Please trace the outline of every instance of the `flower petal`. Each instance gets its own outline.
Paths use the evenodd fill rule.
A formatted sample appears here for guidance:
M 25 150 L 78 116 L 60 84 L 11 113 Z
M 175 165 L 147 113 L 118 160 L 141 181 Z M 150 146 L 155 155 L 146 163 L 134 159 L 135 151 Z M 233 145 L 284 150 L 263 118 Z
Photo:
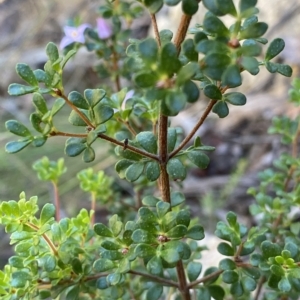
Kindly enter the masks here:
M 97 18 L 97 25 L 98 35 L 100 38 L 101 39 L 105 39 L 109 38 L 112 34 L 112 29 L 108 22 L 105 19 L 101 18 Z
M 66 36 L 61 40 L 61 41 L 59 46 L 61 50 L 62 49 L 66 47 L 74 42 L 74 40 Z

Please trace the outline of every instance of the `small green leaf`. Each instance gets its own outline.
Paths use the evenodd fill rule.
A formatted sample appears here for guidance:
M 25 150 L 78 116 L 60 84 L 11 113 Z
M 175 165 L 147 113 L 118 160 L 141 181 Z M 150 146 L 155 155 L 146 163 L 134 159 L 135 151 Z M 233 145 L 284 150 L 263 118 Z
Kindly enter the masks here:
M 243 30 L 240 31 L 240 39 L 253 39 L 261 37 L 267 30 L 268 29 L 268 25 L 266 23 L 262 22 L 258 22 L 249 26 Z
M 101 223 L 99 223 L 94 225 L 94 230 L 97 235 L 104 237 L 113 237 L 113 233 L 112 232 L 108 227 Z
M 213 84 L 209 84 L 205 86 L 203 91 L 205 96 L 211 99 L 216 100 L 221 100 L 222 98 L 222 94 L 219 88 Z
M 11 278 L 12 278 L 10 283 L 12 288 L 22 288 L 26 286 L 27 281 L 31 280 L 31 276 L 28 272 L 24 271 L 16 271 L 12 273 Z
M 234 250 L 228 243 L 222 242 L 218 245 L 217 250 L 219 250 L 217 251 L 223 255 L 228 256 L 233 256 L 234 254 Z
M 142 258 L 149 258 L 155 256 L 156 252 L 155 248 L 147 244 L 139 244 L 135 249 L 135 251 L 136 255 Z
M 49 111 L 48 110 L 47 106 L 46 101 L 41 94 L 37 93 L 33 93 L 33 96 L 32 101 L 34 105 L 39 112 L 44 115 L 45 114 Z
M 184 209 L 180 210 L 177 214 L 176 219 L 176 224 L 178 225 L 180 224 L 185 226 L 188 227 L 190 223 L 191 218 L 190 211 L 186 209 Z
M 231 65 L 229 66 L 228 66 L 222 75 L 221 79 L 222 83 L 222 85 L 227 86 L 231 88 L 239 86 L 242 84 L 242 80 L 239 68 L 237 65 Z
M 221 260 L 219 264 L 219 268 L 222 270 L 232 270 L 236 269 L 236 265 L 233 260 L 229 259 L 225 259 Z
M 232 213 L 231 211 L 227 213 L 226 218 L 227 221 L 230 226 L 234 228 L 237 222 L 237 216 L 233 211 Z
M 20 63 L 16 65 L 16 71 L 21 78 L 25 81 L 32 86 L 38 87 L 38 82 L 32 70 L 27 64 Z
M 138 243 L 145 243 L 150 244 L 154 242 L 157 242 L 155 236 L 151 233 L 145 230 L 141 229 L 138 229 L 134 231 L 131 238 L 132 238 L 133 242 Z
M 289 278 L 284 277 L 282 278 L 281 279 L 278 284 L 278 289 L 282 292 L 286 293 L 290 291 L 292 288 L 291 284 L 288 279 Z
M 9 263 L 12 267 L 20 269 L 24 267 L 23 260 L 23 258 L 18 256 L 11 256 L 8 261 L 9 261 Z
M 182 85 L 189 80 L 195 75 L 199 68 L 198 63 L 194 62 L 191 62 L 186 65 L 182 67 L 179 71 L 177 75 L 176 82 L 177 85 L 180 86 Z M 192 39 L 191 42 L 193 43 Z M 198 56 L 198 53 L 197 54 Z
M 167 140 L 168 148 L 168 152 L 170 152 L 174 150 L 176 144 L 177 138 L 177 133 L 175 128 L 173 128 L 169 127 L 168 130 Z
M 278 55 L 284 49 L 285 45 L 285 44 L 284 40 L 280 38 L 275 38 L 270 44 L 267 50 L 265 57 L 266 60 L 270 60 Z
M 257 2 L 257 0 L 240 0 L 239 7 L 241 12 L 243 12 L 252 8 L 256 6 Z
M 178 158 L 173 158 L 169 160 L 167 164 L 167 171 L 170 176 L 171 179 L 176 180 L 184 180 L 186 176 L 186 168 Z
M 140 132 L 140 133 L 136 135 L 136 139 L 143 149 L 151 153 L 156 154 L 157 152 L 157 139 L 155 135 L 152 132 L 148 131 L 143 131 L 145 132 Z
M 178 251 L 175 249 L 169 248 L 171 249 L 166 249 L 161 251 L 160 253 L 160 257 L 166 261 L 166 262 L 170 264 L 177 263 L 180 259 L 180 257 Z
M 192 282 L 196 280 L 199 276 L 202 270 L 202 264 L 198 262 L 190 261 L 187 266 L 187 274 L 190 282 Z
M 234 283 L 238 281 L 239 277 L 238 273 L 236 271 L 232 270 L 227 270 L 223 272 L 222 276 L 222 280 L 226 283 Z
M 216 2 L 217 8 L 221 11 L 223 15 L 230 14 L 233 16 L 236 16 L 237 14 L 234 4 L 232 0 L 217 0 Z
M 41 211 L 40 218 L 41 225 L 44 225 L 46 223 L 55 216 L 55 210 L 56 210 L 54 205 L 49 203 L 45 204 Z
M 79 108 L 88 110 L 89 109 L 89 105 L 85 98 L 78 92 L 74 91 L 73 90 L 70 94 L 69 92 L 68 98 L 75 106 Z
M 190 15 L 190 16 L 195 14 L 198 10 L 198 6 L 199 4 L 197 0 L 182 0 L 182 10 L 186 15 Z
M 105 96 L 106 94 L 105 90 L 101 89 L 86 89 L 84 92 L 84 97 L 88 103 L 89 105 L 89 106 L 93 107 L 97 105 Z
M 71 262 L 72 268 L 75 273 L 78 274 L 82 273 L 83 269 L 82 268 L 82 264 L 80 260 L 76 257 L 74 257 Z
M 151 14 L 155 14 L 156 13 L 162 8 L 163 4 L 163 0 L 144 0 L 144 3 L 147 8 Z
M 177 206 L 181 204 L 185 201 L 185 196 L 180 192 L 175 191 L 177 192 L 172 192 L 171 195 L 171 207 L 173 207 Z
M 246 96 L 244 94 L 237 92 L 233 92 L 231 93 L 226 93 L 224 96 L 224 100 L 229 103 L 233 105 L 245 105 L 246 103 Z
M 197 62 L 198 60 L 198 54 L 196 50 L 195 49 L 195 45 L 193 40 L 191 39 L 187 39 L 183 42 L 182 47 L 182 51 L 185 56 L 191 61 L 193 61 Z
M 240 281 L 237 281 L 233 283 L 230 289 L 231 294 L 237 297 L 238 297 L 242 296 L 244 292 L 242 284 Z M 230 281 L 230 277 L 229 275 L 229 279 Z M 229 272 L 231 271 L 226 271 Z
M 73 157 L 77 156 L 81 153 L 87 148 L 86 144 L 80 143 L 69 143 L 71 144 L 67 144 L 65 148 L 65 152 L 68 156 Z
M 155 207 L 157 203 L 157 202 L 161 201 L 159 199 L 153 196 L 149 195 L 145 197 L 142 200 L 143 205 L 153 207 Z
M 161 296 L 163 292 L 163 287 L 162 285 L 158 285 L 156 284 L 150 288 L 146 293 L 146 300 L 158 300 Z
M 171 41 L 173 37 L 173 32 L 167 29 L 166 29 L 159 31 L 160 41 L 161 39 L 161 44 L 162 46 L 166 44 L 167 43 L 171 42 Z M 168 6 L 169 4 L 166 3 L 166 1 L 174 1 L 172 0 L 165 0 L 165 2 Z M 182 1 L 180 0 L 173 0 L 176 1 Z
M 52 64 L 58 60 L 59 59 L 59 55 L 57 46 L 52 42 L 49 42 L 46 47 L 46 53 L 48 57 Z
M 197 150 L 193 151 L 189 151 L 187 155 L 188 157 L 191 161 L 193 163 L 198 167 L 201 169 L 206 169 L 209 163 L 209 157 L 207 155 L 200 151 L 196 151 Z
M 198 86 L 192 81 L 190 80 L 186 82 L 181 86 L 182 91 L 186 96 L 186 98 L 187 102 L 192 103 L 196 102 L 199 99 L 200 93 Z
M 98 259 L 94 262 L 93 267 L 96 272 L 104 272 L 110 270 L 114 268 L 114 264 L 111 260 L 102 258 L 101 258 L 99 259 Z
M 16 141 L 8 142 L 5 146 L 5 151 L 8 153 L 16 153 L 20 151 L 30 144 L 31 142 L 32 141 L 27 139 L 25 140 Z
M 226 102 L 222 101 L 218 101 L 214 106 L 212 111 L 217 114 L 220 118 L 224 118 L 225 117 L 229 114 L 229 110 L 227 105 Z
M 79 295 L 80 291 L 80 289 L 79 285 L 74 285 L 76 286 L 71 287 L 68 291 L 66 295 L 66 296 L 65 300 L 78 300 Z
M 54 103 L 51 110 L 51 115 L 53 116 L 60 111 L 65 104 L 65 100 L 62 98 L 57 98 Z
M 147 72 L 143 71 L 141 72 L 136 74 L 134 78 L 135 83 L 139 86 L 139 87 L 144 88 L 150 87 L 155 85 L 156 81 L 158 80 L 157 75 L 156 73 L 152 72 Z
M 161 260 L 161 258 L 156 256 L 154 256 L 148 261 L 147 265 L 147 269 L 150 274 L 157 275 L 161 275 L 163 272 L 163 268 Z M 145 257 L 151 257 L 152 255 L 149 256 L 149 255 Z
M 16 135 L 24 137 L 31 137 L 31 134 L 27 127 L 19 122 L 15 120 L 8 120 L 10 121 L 6 121 L 5 126 L 7 130 Z
M 95 152 L 93 148 L 91 147 L 86 147 L 83 153 L 83 161 L 87 163 L 91 162 L 95 160 Z
M 162 218 L 170 209 L 170 203 L 164 202 L 165 201 L 160 201 L 156 203 L 156 209 L 158 217 L 158 218 Z
M 213 299 L 218 300 L 223 300 L 225 297 L 225 293 L 224 289 L 220 286 L 216 285 L 210 285 L 209 284 L 208 289 L 210 293 L 211 297 L 213 297 Z
M 65 66 L 69 59 L 76 54 L 77 51 L 73 49 L 69 51 L 63 59 L 61 63 L 61 67 L 63 70 Z
M 154 181 L 158 179 L 160 175 L 160 167 L 158 162 L 152 161 L 147 163 L 145 171 L 147 179 L 150 181 Z
M 102 124 L 103 123 L 107 121 L 112 118 L 114 114 L 114 111 L 110 106 L 106 105 L 102 105 L 101 103 L 97 103 L 99 104 L 97 105 L 93 108 L 93 113 L 94 111 L 96 125 Z
M 179 224 L 181 225 L 177 225 L 171 229 L 167 232 L 166 231 L 166 236 L 170 238 L 174 238 L 176 239 L 181 238 L 185 235 L 187 231 L 187 227 L 183 225 Z
M 278 256 L 281 254 L 281 249 L 279 245 L 271 242 L 269 241 L 265 241 L 261 244 L 261 248 L 263 256 L 266 258 Z
M 27 94 L 35 92 L 38 88 L 34 86 L 33 87 L 31 86 L 21 85 L 23 84 L 12 83 L 14 84 L 10 84 L 8 88 L 8 94 L 12 96 L 18 96 Z
M 291 67 L 288 65 L 282 64 L 278 64 L 277 67 L 277 72 L 284 76 L 289 77 L 291 77 L 293 71 Z
M 170 42 L 171 43 L 167 43 L 162 47 L 161 51 L 160 66 L 160 70 L 170 76 L 171 76 L 180 69 L 181 65 L 181 64 L 177 56 L 177 50 L 174 44 Z
M 133 163 L 133 164 L 129 166 L 125 172 L 125 176 L 128 181 L 133 182 L 137 180 L 142 174 L 144 170 L 144 163 Z
M 187 98 L 186 99 L 186 95 L 183 92 L 179 91 L 168 91 L 168 92 L 162 106 L 162 111 L 165 115 L 170 116 L 175 116 L 185 107 Z
M 207 14 L 204 20 L 203 25 L 204 29 L 210 33 L 215 34 L 218 36 L 229 36 L 229 30 L 219 18 L 211 14 Z
M 219 7 L 218 3 L 214 0 L 202 0 L 204 6 L 210 11 L 214 14 L 218 16 L 223 16 L 224 14 L 219 8 Z
M 141 42 L 138 46 L 138 50 L 140 54 L 143 59 L 144 60 L 151 64 L 152 63 L 156 62 L 158 53 L 158 45 L 155 39 L 151 38 L 148 38 Z
M 252 57 L 243 56 L 241 59 L 240 63 L 243 68 L 249 72 L 249 73 L 253 75 L 257 75 L 258 74 L 260 69 L 259 68 L 259 64 L 256 58 Z
M 87 124 L 85 122 L 79 115 L 76 111 L 72 110 L 69 116 L 68 120 L 72 125 L 77 126 L 87 126 Z M 81 110 L 81 112 L 85 115 L 86 115 L 85 111 Z
M 231 61 L 231 59 L 227 54 L 217 53 L 213 53 L 206 55 L 202 62 L 202 68 L 205 74 L 206 75 L 211 78 L 215 80 L 221 80 L 221 76 L 223 72 L 224 72 Z
M 196 240 L 201 240 L 205 237 L 204 232 L 204 230 L 202 226 L 198 224 L 199 225 L 195 225 L 189 228 L 185 236 L 185 237 L 190 238 Z
M 244 277 L 241 282 L 242 282 L 243 287 L 245 291 L 250 291 L 250 292 L 255 290 L 257 285 L 255 280 L 252 278 L 248 277 Z

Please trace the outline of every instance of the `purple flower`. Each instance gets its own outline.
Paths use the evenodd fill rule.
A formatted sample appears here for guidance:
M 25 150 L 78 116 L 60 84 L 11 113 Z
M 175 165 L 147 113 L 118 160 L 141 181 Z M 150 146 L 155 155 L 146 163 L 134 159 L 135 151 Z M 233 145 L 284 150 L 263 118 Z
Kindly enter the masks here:
M 98 35 L 100 38 L 101 39 L 105 39 L 109 38 L 112 34 L 112 29 L 110 25 L 105 19 L 101 18 L 97 18 L 97 25 Z
M 85 41 L 84 32 L 86 29 L 91 27 L 91 25 L 84 23 L 86 24 L 83 24 L 78 27 L 64 26 L 64 31 L 65 35 L 61 41 L 60 46 L 61 50 L 62 49 L 71 44 L 75 42 L 82 43 L 82 45 Z

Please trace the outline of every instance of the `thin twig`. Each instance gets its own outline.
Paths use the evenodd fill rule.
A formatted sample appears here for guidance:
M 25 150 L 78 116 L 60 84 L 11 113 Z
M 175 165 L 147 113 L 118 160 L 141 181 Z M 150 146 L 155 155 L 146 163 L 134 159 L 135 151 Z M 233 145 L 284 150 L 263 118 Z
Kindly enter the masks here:
M 43 233 L 42 236 L 51 249 L 54 255 L 57 256 L 58 254 L 58 252 L 54 244 L 53 243 L 46 234 L 47 233 Z M 40 229 L 40 228 L 33 224 L 29 222 L 27 222 L 26 225 L 27 225 L 33 229 L 37 231 Z
M 263 276 L 262 276 L 259 281 L 258 283 L 258 287 L 255 294 L 254 300 L 258 300 L 259 298 L 260 292 L 261 294 L 262 287 L 264 283 L 266 280 L 267 279 Z
M 206 282 L 212 279 L 213 279 L 218 276 L 224 272 L 223 270 L 219 270 L 217 271 L 212 273 L 200 279 L 190 283 L 186 286 L 189 288 L 191 288 L 198 284 Z
M 75 111 L 86 124 L 92 128 L 96 128 L 95 127 L 85 115 L 85 114 L 78 109 L 68 98 L 68 97 L 61 92 L 61 90 L 57 89 L 53 89 L 56 95 L 64 99 L 67 104 Z
M 171 280 L 156 276 L 150 274 L 137 271 L 131 270 L 128 273 L 135 275 L 138 275 L 143 277 L 148 278 L 154 281 L 162 283 L 166 285 L 171 286 L 177 288 L 178 288 L 178 284 L 175 282 Z
M 180 52 L 181 45 L 185 38 L 187 33 L 190 22 L 191 22 L 192 16 L 184 14 L 183 14 L 181 18 L 180 23 L 177 30 L 176 35 L 174 39 L 174 43 L 176 47 L 178 55 Z
M 158 156 L 142 150 L 138 148 L 134 147 L 130 145 L 128 145 L 127 144 L 126 149 L 131 151 L 132 152 L 142 155 L 142 156 L 150 158 L 154 160 L 159 161 L 159 160 Z M 83 134 L 69 133 L 58 131 L 54 131 L 50 133 L 50 136 L 58 136 L 73 137 L 86 138 L 87 136 L 87 134 Z M 124 142 L 119 141 L 104 134 L 99 133 L 98 136 L 100 138 L 104 140 L 106 140 L 116 145 L 122 146 L 123 147 L 124 146 Z
M 153 27 L 156 40 L 159 46 L 160 48 L 161 46 L 161 42 L 158 28 L 155 14 L 150 14 L 152 25 Z
M 117 92 L 121 90 L 120 78 L 118 72 L 118 55 L 114 49 L 112 49 L 112 54 L 113 60 L 112 58 L 113 64 L 113 70 L 116 72 L 115 79 L 116 90 Z
M 56 211 L 55 212 L 55 218 L 57 222 L 60 220 L 60 202 L 58 190 L 58 187 L 55 181 L 52 181 L 53 188 L 54 192 L 54 203 Z
M 189 288 L 187 284 L 187 282 L 184 267 L 181 259 L 177 264 L 176 266 L 177 274 L 179 281 L 179 289 L 181 292 L 181 293 L 185 300 L 186 300 L 190 299 L 190 295 Z
M 169 158 L 171 158 L 175 156 L 192 138 L 206 119 L 208 115 L 211 111 L 213 107 L 216 102 L 216 100 L 210 100 L 210 101 L 203 114 L 197 123 L 192 130 L 185 138 L 178 147 L 171 152 L 169 156 Z

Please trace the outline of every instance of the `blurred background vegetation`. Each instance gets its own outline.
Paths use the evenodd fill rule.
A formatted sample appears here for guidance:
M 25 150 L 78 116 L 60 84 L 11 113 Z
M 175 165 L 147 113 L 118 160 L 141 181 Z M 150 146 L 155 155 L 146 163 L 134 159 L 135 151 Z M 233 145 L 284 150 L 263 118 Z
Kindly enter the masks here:
M 11 82 L 21 82 L 14 70 L 16 63 L 21 62 L 26 63 L 34 69 L 42 67 L 46 60 L 45 47 L 49 40 L 59 44 L 63 34 L 63 26 L 71 19 L 79 17 L 83 23 L 89 23 L 96 27 L 97 9 L 104 1 L 86 0 L 61 1 L 57 0 L 22 0 L 21 6 L 19 0 L 1 0 L 0 5 L 0 138 L 0 200 L 17 199 L 21 191 L 25 191 L 28 197 L 38 194 L 41 205 L 53 201 L 52 188 L 50 184 L 38 180 L 36 173 L 32 168 L 32 163 L 46 155 L 51 161 L 63 157 L 68 170 L 62 177 L 59 183 L 62 209 L 69 217 L 83 207 L 89 207 L 89 196 L 80 191 L 76 174 L 84 168 L 93 167 L 95 171 L 104 169 L 109 174 L 115 176 L 118 188 L 132 194 L 128 184 L 119 180 L 112 167 L 115 161 L 112 148 L 108 143 L 98 142 L 96 161 L 90 164 L 85 164 L 78 158 L 69 158 L 63 153 L 65 139 L 61 137 L 49 139 L 46 146 L 39 148 L 27 148 L 19 153 L 12 155 L 5 153 L 4 147 L 7 142 L 16 138 L 6 130 L 4 124 L 8 119 L 17 119 L 30 127 L 28 117 L 33 110 L 30 95 L 18 98 L 8 97 L 7 88 Z M 193 171 L 182 187 L 196 216 L 209 216 L 210 221 L 221 218 L 226 210 L 231 209 L 245 217 L 246 222 L 254 221 L 248 216 L 248 207 L 252 199 L 246 195 L 247 188 L 257 183 L 257 172 L 271 165 L 278 153 L 286 150 L 279 147 L 279 138 L 267 136 L 266 132 L 274 115 L 283 114 L 295 115 L 300 112 L 287 105 L 288 90 L 292 79 L 270 74 L 263 70 L 255 77 L 248 76 L 244 87 L 237 89 L 247 94 L 248 102 L 246 107 L 230 108 L 231 116 L 224 120 L 220 120 L 214 115 L 210 117 L 207 123 L 200 131 L 204 143 L 217 147 L 209 167 L 205 172 Z M 260 11 L 259 19 L 269 23 L 269 29 L 266 36 L 269 40 L 281 36 L 286 42 L 286 48 L 278 58 L 294 68 L 294 77 L 299 76 L 300 56 L 300 38 L 299 34 L 300 22 L 300 0 L 273 0 L 271 5 L 269 1 L 257 0 Z M 108 83 L 99 80 L 93 67 L 97 62 L 95 56 L 82 48 L 73 60 L 69 62 L 65 75 L 65 88 L 67 92 L 74 90 L 81 92 L 86 88 L 102 87 Z M 187 107 L 186 111 L 174 119 L 173 124 L 182 126 L 184 131 L 188 132 L 197 119 L 197 111 L 201 111 L 207 101 L 202 95 L 200 101 L 192 108 Z M 158 16 L 159 28 L 176 30 L 180 8 L 161 11 Z M 149 16 L 145 15 L 142 19 L 133 23 L 133 36 L 141 38 L 152 32 Z M 61 118 L 57 120 L 61 127 L 65 127 L 69 108 L 65 108 L 65 119 Z M 200 22 L 205 10 L 200 4 L 199 19 L 194 22 Z M 7 244 L 7 240 L 1 239 L 0 246 Z M 1 254 L 6 256 L 5 251 Z

